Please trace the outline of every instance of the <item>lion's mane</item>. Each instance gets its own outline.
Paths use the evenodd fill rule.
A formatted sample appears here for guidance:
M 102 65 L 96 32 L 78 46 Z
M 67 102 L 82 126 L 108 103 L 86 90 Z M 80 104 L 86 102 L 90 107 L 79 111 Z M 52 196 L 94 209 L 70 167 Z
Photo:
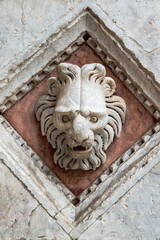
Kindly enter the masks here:
M 36 105 L 36 115 L 37 119 L 41 122 L 41 127 L 42 135 L 47 137 L 48 142 L 53 146 L 56 150 L 54 154 L 54 163 L 59 164 L 62 168 L 69 169 L 79 169 L 87 170 L 92 169 L 94 170 L 106 161 L 106 156 L 105 151 L 108 147 L 113 141 L 114 137 L 119 137 L 122 129 L 122 125 L 125 119 L 126 106 L 124 101 L 121 97 L 114 95 L 109 96 L 106 93 L 105 101 L 109 119 L 107 125 L 101 130 L 97 133 L 94 133 L 94 142 L 91 155 L 86 159 L 74 159 L 70 157 L 67 151 L 67 146 L 66 142 L 65 133 L 55 127 L 53 123 L 53 115 L 55 106 L 59 91 L 55 87 L 54 91 L 48 91 L 49 93 L 40 97 Z M 95 65 L 91 67 L 90 74 L 88 72 L 88 80 L 96 82 L 99 77 L 93 78 L 93 74 L 95 77 L 95 71 L 101 71 L 102 73 L 103 68 L 99 70 L 95 69 Z M 58 78 L 54 78 L 58 89 L 58 84 L 62 85 L 62 81 Z M 102 84 L 105 91 L 105 86 L 106 82 L 101 79 L 97 84 Z M 105 73 L 103 73 L 103 79 Z

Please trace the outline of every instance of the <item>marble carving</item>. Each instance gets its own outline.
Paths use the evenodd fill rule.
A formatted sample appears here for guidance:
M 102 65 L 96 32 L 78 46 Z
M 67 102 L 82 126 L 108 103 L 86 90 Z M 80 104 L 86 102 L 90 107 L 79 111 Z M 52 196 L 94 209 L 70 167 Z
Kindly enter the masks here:
M 36 116 L 41 125 L 42 136 L 46 135 L 48 141 L 56 150 L 54 154 L 54 162 L 60 165 L 60 167 L 67 169 L 73 169 L 94 170 L 98 167 L 106 162 L 106 154 L 104 152 L 113 141 L 115 137 L 119 137 L 122 129 L 122 125 L 125 120 L 126 105 L 124 101 L 121 97 L 114 95 L 116 86 L 115 81 L 111 78 L 106 76 L 106 71 L 103 65 L 97 63 L 91 64 L 87 64 L 80 68 L 78 66 L 67 63 L 62 63 L 58 65 L 58 77 L 52 77 L 48 79 L 47 86 L 48 94 L 40 97 L 35 108 Z

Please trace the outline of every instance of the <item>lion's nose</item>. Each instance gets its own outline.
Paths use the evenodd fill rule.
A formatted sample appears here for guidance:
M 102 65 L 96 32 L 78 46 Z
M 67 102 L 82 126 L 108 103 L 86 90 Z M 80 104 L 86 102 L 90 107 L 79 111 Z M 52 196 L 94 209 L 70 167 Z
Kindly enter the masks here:
M 84 136 L 75 136 L 75 134 L 72 138 L 72 139 L 75 143 L 81 145 L 86 143 L 84 142 L 87 142 L 89 138 L 90 137 L 88 137 L 84 139 Z
M 75 133 L 72 135 L 72 139 L 78 144 L 81 144 L 86 142 L 87 141 L 89 137 L 85 136 L 83 135 L 85 134 Z
M 75 132 L 72 134 L 72 138 L 75 144 L 80 145 L 86 146 L 91 145 L 94 139 L 94 135 L 92 131 L 90 130 L 86 130 L 84 131 L 80 132 L 82 131 Z
M 72 138 L 76 143 L 77 144 L 81 145 L 83 142 L 83 146 L 84 145 L 86 141 L 88 143 L 92 137 L 93 133 L 89 128 L 89 126 L 88 122 L 85 117 L 84 117 L 79 113 L 75 118 L 73 122 L 72 137 Z

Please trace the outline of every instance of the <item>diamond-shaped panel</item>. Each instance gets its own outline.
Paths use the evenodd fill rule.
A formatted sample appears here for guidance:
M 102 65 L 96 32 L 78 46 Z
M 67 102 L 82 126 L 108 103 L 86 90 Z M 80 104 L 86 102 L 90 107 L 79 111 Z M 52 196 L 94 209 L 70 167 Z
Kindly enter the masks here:
M 39 84 L 25 96 L 12 107 L 4 113 L 5 117 L 17 131 L 35 151 L 42 159 L 63 182 L 76 196 L 78 195 L 87 187 L 106 169 L 123 153 L 134 143 L 148 130 L 155 124 L 156 120 L 152 116 L 135 97 L 112 72 L 109 68 L 105 66 L 106 68 L 107 76 L 112 77 L 115 81 L 117 85 L 116 94 L 122 97 L 125 101 L 127 105 L 126 121 L 122 129 L 121 135 L 119 139 L 115 139 L 106 152 L 108 158 L 105 164 L 97 169 L 96 171 L 91 170 L 87 171 L 79 170 L 64 170 L 54 163 L 53 159 L 53 155 L 54 151 L 49 143 L 47 142 L 46 137 L 42 137 L 40 129 L 40 126 L 35 117 L 34 107 L 37 100 L 40 96 L 46 93 L 46 80 L 51 76 L 56 76 L 56 69 L 49 75 Z M 76 64 L 81 67 L 85 64 L 97 62 L 98 63 L 105 64 L 101 60 L 85 42 L 81 47 L 72 54 L 66 61 L 71 63 Z

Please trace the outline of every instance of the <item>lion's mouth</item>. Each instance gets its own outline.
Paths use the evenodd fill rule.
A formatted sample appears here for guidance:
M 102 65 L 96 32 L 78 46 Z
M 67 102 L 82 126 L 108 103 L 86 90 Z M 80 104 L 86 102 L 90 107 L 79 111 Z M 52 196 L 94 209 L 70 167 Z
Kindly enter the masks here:
M 92 150 L 92 146 L 87 147 L 86 145 L 86 147 L 81 145 L 79 145 L 74 147 L 68 146 L 69 154 L 74 158 L 81 159 L 86 158 L 90 155 Z
M 83 151 L 87 151 L 91 149 L 91 147 L 85 147 L 81 145 L 77 145 L 79 146 L 72 147 L 68 146 L 68 148 L 72 151 L 81 151 L 79 152 Z
M 75 147 L 74 146 L 72 150 L 75 151 L 84 151 L 88 150 L 86 147 L 79 145 Z

